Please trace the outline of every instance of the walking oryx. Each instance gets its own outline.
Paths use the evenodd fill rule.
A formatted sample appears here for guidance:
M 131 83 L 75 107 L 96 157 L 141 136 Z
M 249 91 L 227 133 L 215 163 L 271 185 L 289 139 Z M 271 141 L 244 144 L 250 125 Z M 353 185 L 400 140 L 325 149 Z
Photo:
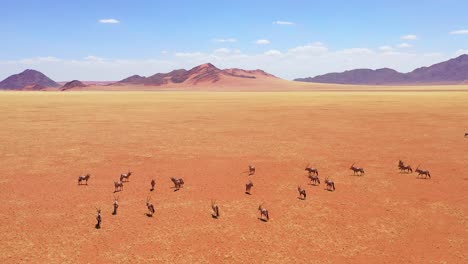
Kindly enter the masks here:
M 219 211 L 219 207 L 215 200 L 212 200 L 211 203 L 211 207 L 213 211 L 212 216 L 217 219 L 220 215 Z
M 263 204 L 260 204 L 258 208 L 258 209 L 260 212 L 260 217 L 259 219 L 263 221 L 269 221 L 269 213 L 267 209 L 263 207 Z
M 250 179 L 249 181 L 246 185 L 246 189 L 245 193 L 250 195 L 251 193 L 251 189 L 254 185 L 252 181 Z
M 96 226 L 95 224 L 96 229 L 100 229 L 101 227 L 102 218 L 101 215 L 101 209 L 96 208 L 97 212 L 98 213 L 96 218 L 97 222 Z
M 121 174 L 120 179 L 121 182 L 124 182 L 124 179 L 127 183 L 128 182 L 130 177 L 132 174 L 132 172 L 128 171 L 130 172 L 124 173 L 126 174 Z
M 181 178 L 176 178 L 172 177 L 170 178 L 173 183 L 174 183 L 174 186 L 175 190 L 173 191 L 178 191 L 179 189 L 183 187 L 184 184 L 184 180 Z
M 121 181 L 118 182 L 114 181 L 114 186 L 115 188 L 114 193 L 116 192 L 123 191 L 123 189 L 124 183 Z
M 113 211 L 112 215 L 116 215 L 117 214 L 117 210 L 119 206 L 118 202 L 119 198 L 118 196 L 117 199 L 114 195 Z
M 418 175 L 418 179 L 422 174 L 424 177 L 424 178 L 428 178 L 427 177 L 431 178 L 430 172 L 427 170 L 423 170 L 419 169 L 419 164 L 418 166 L 415 170 L 416 173 L 417 171 Z
M 356 174 L 361 175 L 365 173 L 363 168 L 357 167 L 354 166 L 355 163 L 353 163 L 350 168 L 350 170 L 352 170 L 355 176 Z
M 152 217 L 155 212 L 155 210 L 153 204 L 150 202 L 151 198 L 152 197 L 148 196 L 146 202 L 147 207 L 149 211 L 149 213 L 147 213 L 148 218 L 149 217 Z
M 305 200 L 307 195 L 306 194 L 306 190 L 301 187 L 302 186 L 298 186 L 298 189 L 297 187 L 299 194 L 299 198 L 303 200 Z
M 305 171 L 308 171 L 310 177 L 313 174 L 317 176 L 318 176 L 318 170 L 315 168 L 310 167 L 310 164 L 308 164 L 305 169 Z
M 151 183 L 151 187 L 150 191 L 154 191 L 154 188 L 156 183 L 154 179 L 152 179 L 150 185 Z
M 335 186 L 334 182 L 328 179 L 328 176 L 325 180 L 326 185 L 326 189 L 330 191 L 333 190 L 333 191 L 335 190 Z
M 412 167 L 409 165 L 405 165 L 403 161 L 400 160 L 399 163 L 398 167 L 400 171 L 411 173 L 413 172 Z
M 87 186 L 87 183 L 91 175 L 89 174 L 85 174 L 87 175 L 82 175 L 78 177 L 78 185 L 81 185 L 83 181 L 84 181 Z
M 255 166 L 251 165 L 249 165 L 249 175 L 254 175 L 256 171 L 256 170 Z
M 317 185 L 317 183 L 320 184 L 320 180 L 318 176 L 319 175 L 309 175 L 308 178 L 312 181 L 310 182 L 314 185 Z

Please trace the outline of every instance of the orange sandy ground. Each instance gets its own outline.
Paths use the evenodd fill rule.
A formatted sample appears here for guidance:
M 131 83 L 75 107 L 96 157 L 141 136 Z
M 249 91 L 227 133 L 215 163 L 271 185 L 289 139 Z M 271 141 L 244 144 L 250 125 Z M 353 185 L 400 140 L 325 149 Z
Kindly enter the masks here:
M 0 263 L 174 262 L 179 263 L 241 263 L 467 263 L 468 216 L 468 138 L 462 137 L 468 129 L 468 92 L 281 92 L 273 93 L 146 92 L 78 92 L 74 93 L 34 92 L 1 92 L 0 97 L 0 168 Z M 334 193 L 324 190 L 324 185 L 310 186 L 303 167 L 309 162 L 318 168 L 322 180 L 327 176 L 335 181 L 337 189 Z M 119 195 L 121 201 L 118 216 L 112 216 L 113 181 L 129 169 L 135 173 Z M 415 174 L 400 174 L 396 168 L 398 159 L 431 171 L 432 180 L 417 179 Z M 157 211 L 153 218 L 147 217 L 145 202 L 153 176 L 158 184 L 151 197 Z M 244 194 L 247 166 L 251 161 L 257 166 L 257 174 L 250 177 L 254 183 L 251 196 Z M 257 207 L 261 202 L 270 210 L 271 222 L 258 221 Z M 187 185 L 177 193 L 171 189 L 170 176 L 184 177 Z M 210 199 L 218 199 L 222 217 L 217 220 L 211 218 Z M 354 162 L 366 169 L 363 177 L 353 176 L 348 167 Z M 89 172 L 92 176 L 88 186 L 77 186 L 77 176 Z M 96 206 L 103 208 L 102 230 L 95 229 Z M 304 186 L 308 194 L 307 201 L 298 200 L 297 185 Z

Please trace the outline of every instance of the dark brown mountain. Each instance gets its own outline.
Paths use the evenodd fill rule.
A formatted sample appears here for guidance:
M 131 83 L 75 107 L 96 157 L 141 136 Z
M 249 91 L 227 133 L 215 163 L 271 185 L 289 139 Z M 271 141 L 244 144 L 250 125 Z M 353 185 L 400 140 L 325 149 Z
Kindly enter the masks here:
M 0 89 L 11 90 L 20 90 L 26 87 L 59 87 L 60 85 L 46 76 L 40 72 L 35 70 L 28 69 L 18 74 L 12 75 L 0 82 Z
M 462 83 L 468 80 L 468 55 L 462 55 L 456 58 L 427 67 L 418 68 L 411 72 L 404 74 L 388 68 L 374 70 L 368 69 L 359 69 L 347 71 L 339 73 L 330 73 L 313 77 L 295 79 L 295 81 L 322 83 L 353 84 L 375 85 L 384 84 L 445 84 L 443 83 L 450 84 Z
M 181 83 L 191 85 L 214 83 L 218 82 L 226 77 L 243 78 L 253 79 L 260 78 L 268 78 L 266 77 L 276 78 L 276 77 L 261 70 L 255 70 L 229 69 L 221 70 L 210 63 L 206 63 L 195 67 L 189 70 L 182 69 L 174 70 L 168 73 L 158 73 L 148 77 L 144 77 L 137 75 L 133 75 L 116 83 L 117 85 L 122 84 L 139 84 L 151 86 L 158 86 L 170 84 L 179 84 Z
M 61 87 L 60 90 L 63 91 L 70 89 L 76 88 L 87 87 L 87 85 L 86 85 L 80 81 L 77 80 L 73 80 L 73 81 L 68 82 Z

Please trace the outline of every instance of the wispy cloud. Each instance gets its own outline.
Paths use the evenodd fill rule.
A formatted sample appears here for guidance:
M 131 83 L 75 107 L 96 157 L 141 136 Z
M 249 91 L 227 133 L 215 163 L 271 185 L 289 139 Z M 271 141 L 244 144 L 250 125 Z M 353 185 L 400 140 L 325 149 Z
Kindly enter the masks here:
M 417 40 L 418 38 L 418 36 L 417 35 L 409 34 L 410 35 L 405 35 L 401 37 L 401 39 L 406 40 Z
M 254 42 L 257 44 L 262 45 L 266 45 L 271 43 L 269 40 L 265 39 L 260 39 Z
M 264 51 L 264 55 L 271 56 L 278 56 L 283 54 L 278 50 L 271 49 L 273 50 L 269 50 L 265 52 Z
M 399 48 L 411 48 L 413 45 L 406 43 L 400 43 L 400 44 L 396 46 Z
M 237 42 L 237 39 L 233 38 L 215 38 L 217 39 L 213 39 L 213 41 L 221 43 L 230 43 Z
M 91 55 L 84 57 L 84 60 L 96 62 L 102 62 L 106 59 L 103 58 Z
M 279 21 L 274 21 L 273 24 L 282 25 L 293 25 L 296 23 L 288 21 L 283 21 L 277 20 Z
M 219 68 L 229 68 L 262 69 L 277 76 L 290 79 L 359 68 L 369 68 L 374 69 L 386 67 L 393 68 L 399 71 L 406 72 L 418 67 L 430 65 L 448 58 L 453 54 L 407 52 L 399 49 L 395 46 L 387 46 L 394 49 L 383 52 L 378 48 L 373 50 L 365 47 L 359 47 L 334 50 L 330 50 L 324 43 L 317 42 L 303 45 L 293 46 L 288 49 L 280 50 L 271 49 L 257 53 L 244 53 L 239 50 L 224 47 L 208 51 L 197 51 L 171 52 L 159 58 L 141 59 L 117 58 L 103 58 L 95 56 L 89 56 L 78 59 L 65 59 L 53 57 L 46 57 L 0 61 L 0 80 L 12 74 L 20 72 L 27 68 L 33 68 L 45 73 L 55 80 L 70 80 L 74 79 L 93 80 L 117 80 L 125 78 L 133 74 L 148 76 L 158 72 L 168 72 L 174 69 L 184 68 L 189 69 L 202 63 L 211 62 Z M 458 50 L 457 54 L 466 53 L 468 50 Z
M 110 24 L 116 24 L 120 23 L 120 21 L 116 19 L 111 18 L 109 19 L 101 19 L 100 18 L 99 23 Z
M 455 35 L 463 35 L 468 34 L 468 29 L 463 29 L 459 30 L 452 31 L 448 34 Z
M 385 52 L 393 51 L 393 47 L 386 45 L 382 46 L 381 47 L 380 45 L 379 50 Z
M 191 58 L 198 57 L 203 55 L 203 53 L 199 52 L 179 52 L 175 53 L 176 58 L 177 57 L 186 58 Z
M 302 46 L 299 46 L 292 48 L 288 50 L 288 54 L 293 55 L 297 57 L 303 57 L 303 58 L 315 55 L 327 53 L 328 49 L 323 43 L 319 42 L 315 42 L 313 43 Z

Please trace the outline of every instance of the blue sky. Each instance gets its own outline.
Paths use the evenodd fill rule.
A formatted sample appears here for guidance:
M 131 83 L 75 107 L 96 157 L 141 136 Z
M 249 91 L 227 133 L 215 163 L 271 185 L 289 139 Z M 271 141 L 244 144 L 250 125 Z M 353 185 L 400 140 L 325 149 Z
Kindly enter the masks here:
M 133 1 L 87 1 L 34 1 L 17 0 L 2 2 L 0 21 L 0 79 L 28 68 L 33 68 L 42 71 L 57 81 L 74 79 L 89 80 L 118 80 L 133 74 L 149 75 L 158 72 L 170 71 L 175 68 L 189 68 L 205 62 L 211 62 L 221 68 L 231 67 L 260 68 L 287 79 L 302 77 L 355 68 L 369 68 L 390 67 L 405 72 L 417 67 L 431 64 L 468 52 L 468 3 L 464 1 L 292 1 Z

